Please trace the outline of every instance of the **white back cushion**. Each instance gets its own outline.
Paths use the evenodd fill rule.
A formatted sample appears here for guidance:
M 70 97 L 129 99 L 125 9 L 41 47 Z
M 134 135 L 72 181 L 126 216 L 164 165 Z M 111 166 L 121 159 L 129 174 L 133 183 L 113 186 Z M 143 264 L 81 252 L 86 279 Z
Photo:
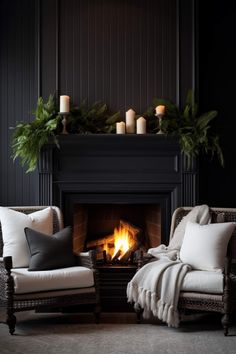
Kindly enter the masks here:
M 53 212 L 51 207 L 46 208 L 27 215 L 21 212 L 16 211 L 5 207 L 0 207 L 0 220 L 2 229 L 3 247 L 3 257 L 12 256 L 13 264 L 13 268 L 28 267 L 29 263 L 30 255 L 28 246 L 25 235 L 24 228 L 27 227 L 34 229 L 45 234 L 52 235 L 53 231 Z
M 187 215 L 183 217 L 179 224 L 178 224 L 170 241 L 169 244 L 168 248 L 175 249 L 180 249 L 182 244 L 185 232 L 185 229 L 188 221 L 194 222 L 198 223 L 202 225 L 208 224 L 210 222 L 211 218 L 209 210 L 209 206 L 202 204 L 204 205 L 199 205 L 194 207 Z
M 193 269 L 203 270 L 220 271 L 224 268 L 224 259 L 226 255 L 228 242 L 234 230 L 236 225 L 234 222 L 216 223 L 205 225 L 201 225 L 188 221 L 185 232 L 183 241 L 182 246 L 180 250 L 180 257 L 181 261 L 187 263 L 191 265 Z

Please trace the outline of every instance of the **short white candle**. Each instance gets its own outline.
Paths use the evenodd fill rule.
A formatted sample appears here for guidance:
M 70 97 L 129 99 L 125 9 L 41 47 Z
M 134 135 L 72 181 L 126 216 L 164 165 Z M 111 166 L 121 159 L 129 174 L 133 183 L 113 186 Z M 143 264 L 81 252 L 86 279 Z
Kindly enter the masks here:
M 146 119 L 143 117 L 141 117 L 137 119 L 136 124 L 136 133 L 139 134 L 146 134 Z
M 70 101 L 70 97 L 66 95 L 62 95 L 61 97 L 60 95 L 60 112 L 63 113 L 68 113 L 69 111 Z
M 129 109 L 126 113 L 126 132 L 129 133 L 135 133 L 135 111 L 131 109 Z
M 165 106 L 163 105 L 159 105 L 155 108 L 156 114 L 156 116 L 164 116 L 165 112 Z
M 116 125 L 116 134 L 125 134 L 125 122 L 121 121 L 123 122 L 117 122 Z

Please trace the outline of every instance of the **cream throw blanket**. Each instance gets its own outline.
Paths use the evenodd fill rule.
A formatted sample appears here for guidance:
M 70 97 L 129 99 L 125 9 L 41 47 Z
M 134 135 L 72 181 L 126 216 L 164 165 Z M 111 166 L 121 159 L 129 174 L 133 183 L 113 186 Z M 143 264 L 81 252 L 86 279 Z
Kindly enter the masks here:
M 179 298 L 179 295 L 185 274 L 191 269 L 190 265 L 182 263 L 179 259 L 179 253 L 184 235 L 186 223 L 190 220 L 197 222 L 201 221 L 202 224 L 210 222 L 210 215 L 208 206 L 204 205 L 201 206 L 197 206 L 186 216 L 182 220 L 178 226 L 180 226 L 178 232 L 172 237 L 177 239 L 172 241 L 172 245 L 176 245 L 176 250 L 169 246 L 161 245 L 155 248 L 150 249 L 148 252 L 159 260 L 144 265 L 134 276 L 127 286 L 127 294 L 128 302 L 134 302 L 136 308 L 140 306 L 143 310 L 143 317 L 146 318 L 150 317 L 150 313 L 167 323 L 169 326 L 178 327 L 179 323 L 179 315 L 177 307 Z M 179 231 L 181 230 L 183 234 Z
M 135 306 L 139 306 L 144 309 L 143 313 L 143 317 L 146 318 L 150 317 L 150 313 L 167 323 L 169 326 L 178 327 L 179 323 L 179 316 L 177 306 L 182 282 L 185 275 L 190 268 L 189 265 L 176 261 L 171 261 L 165 257 L 157 261 L 148 263 L 139 270 L 128 284 L 127 291 L 128 302 L 134 302 Z

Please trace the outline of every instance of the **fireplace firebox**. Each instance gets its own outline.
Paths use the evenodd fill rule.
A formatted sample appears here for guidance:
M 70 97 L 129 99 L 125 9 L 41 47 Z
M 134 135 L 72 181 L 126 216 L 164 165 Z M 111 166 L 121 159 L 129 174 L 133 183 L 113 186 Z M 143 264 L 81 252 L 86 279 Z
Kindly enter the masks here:
M 74 250 L 79 251 L 85 250 L 90 243 L 113 234 L 114 228 L 118 227 L 121 221 L 127 222 L 141 230 L 142 236 L 140 245 L 145 248 L 154 247 L 162 243 L 167 244 L 172 213 L 180 205 L 191 206 L 197 204 L 197 186 L 198 174 L 196 160 L 190 170 L 186 168 L 185 160 L 180 151 L 178 141 L 164 135 L 106 135 L 59 135 L 60 150 L 56 148 L 54 144 L 49 144 L 42 150 L 39 166 L 39 205 L 58 205 L 63 212 L 65 225 L 72 225 L 74 230 L 73 238 Z M 134 274 L 135 268 L 125 266 L 122 271 L 119 265 L 112 265 L 108 272 L 101 268 L 101 291 L 104 299 L 115 299 L 119 302 L 115 307 L 120 310 L 120 301 L 126 303 L 125 286 L 130 277 Z M 114 283 L 114 277 L 112 272 L 116 272 L 118 285 Z
M 140 249 L 144 250 L 159 245 L 161 241 L 161 213 L 159 205 L 151 204 L 75 204 L 73 216 L 73 232 L 74 248 L 75 252 L 92 249 L 96 250 L 98 264 L 120 264 L 122 265 L 129 264 L 134 255 L 134 252 Z

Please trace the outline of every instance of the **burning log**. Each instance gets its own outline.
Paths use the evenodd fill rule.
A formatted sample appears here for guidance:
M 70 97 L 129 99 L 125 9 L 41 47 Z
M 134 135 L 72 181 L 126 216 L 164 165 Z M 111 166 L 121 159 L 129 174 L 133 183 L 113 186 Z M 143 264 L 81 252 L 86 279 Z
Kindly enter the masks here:
M 109 253 L 106 252 L 106 250 L 103 250 L 103 260 L 105 264 L 109 263 L 111 261 L 111 257 Z
M 135 253 L 136 252 L 132 251 L 130 257 L 130 264 L 134 264 L 134 259 Z
M 112 261 L 113 263 L 118 261 L 121 254 L 121 250 L 118 250 L 112 259 Z
M 141 243 L 141 237 L 142 233 L 141 229 L 128 222 L 124 220 L 120 220 L 119 227 L 114 228 L 114 233 L 98 239 L 92 240 L 87 241 L 87 249 L 96 249 L 97 261 L 103 261 L 105 264 L 110 263 L 120 263 L 124 264 L 127 263 L 133 254 L 139 247 Z
M 132 254 L 133 256 L 135 250 L 136 251 L 137 249 L 137 244 L 135 244 L 131 247 L 130 247 L 128 251 L 123 255 L 122 256 L 120 259 L 120 262 L 123 263 L 127 263 L 129 260 Z
M 103 250 L 103 258 L 105 265 L 107 263 L 106 250 Z

